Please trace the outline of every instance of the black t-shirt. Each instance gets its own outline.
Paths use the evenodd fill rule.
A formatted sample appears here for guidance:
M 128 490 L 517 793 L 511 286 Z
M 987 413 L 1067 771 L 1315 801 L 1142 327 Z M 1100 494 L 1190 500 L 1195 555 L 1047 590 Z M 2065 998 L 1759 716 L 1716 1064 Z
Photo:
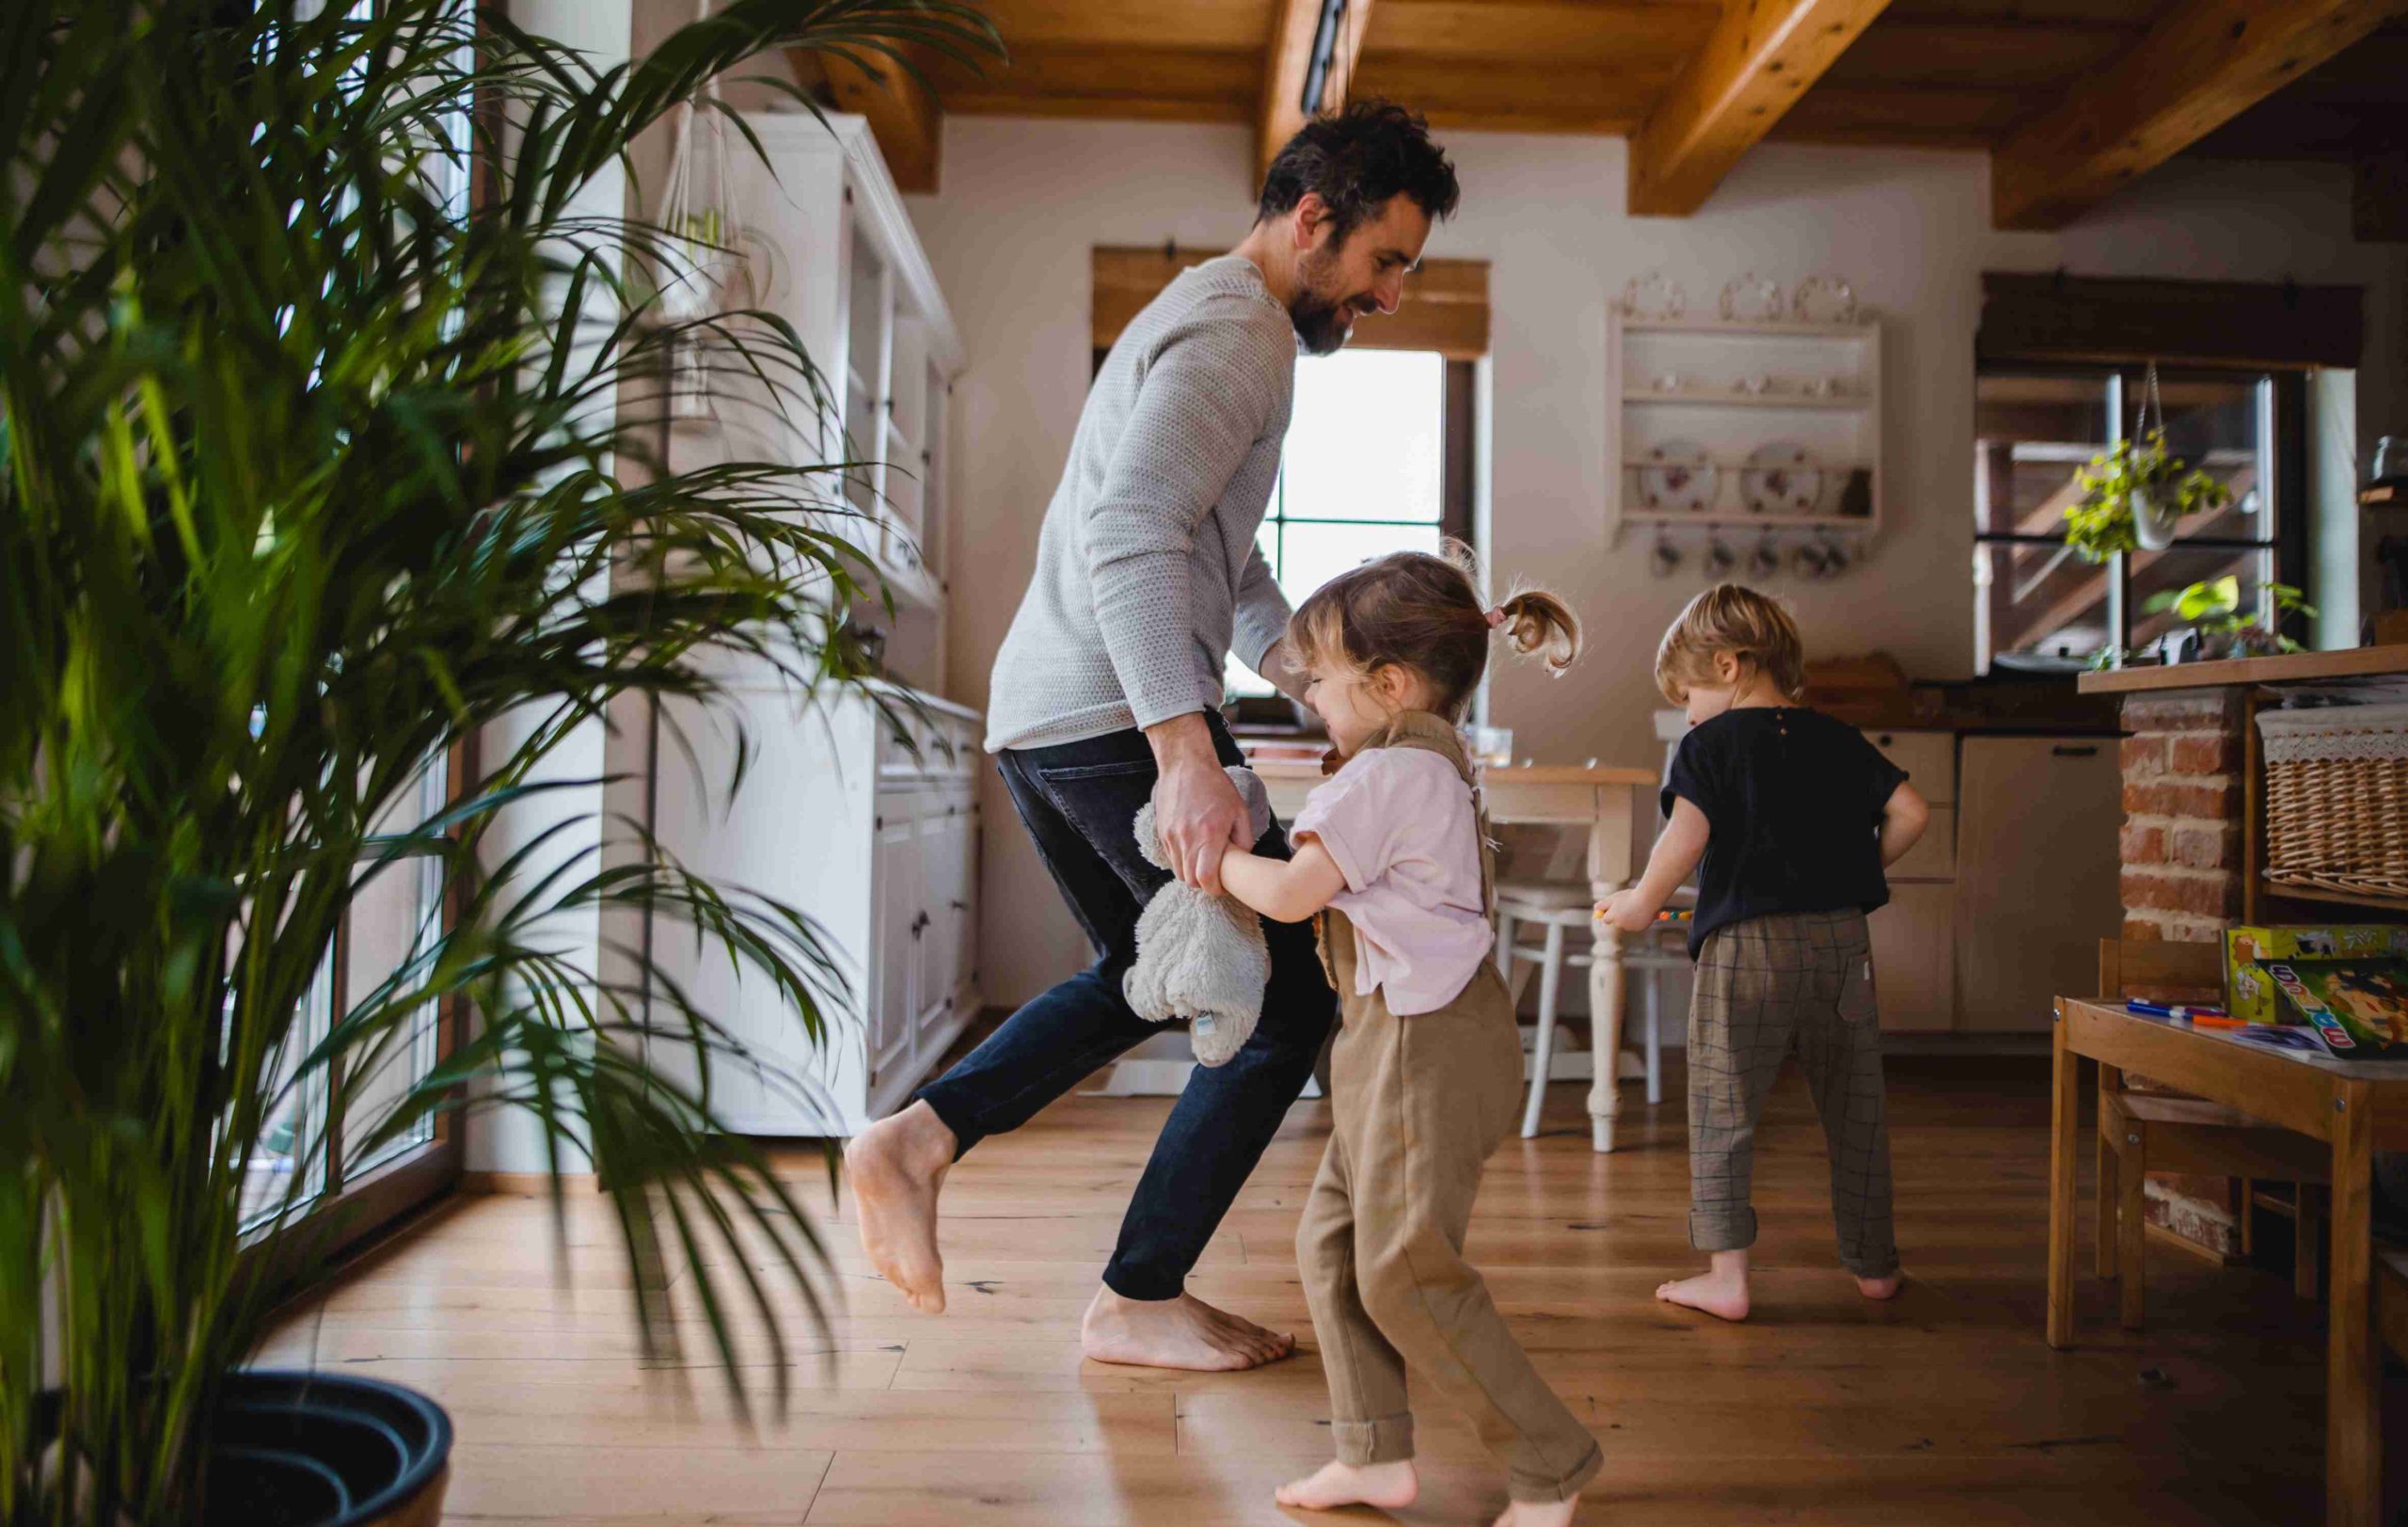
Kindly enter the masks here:
M 1743 708 L 1695 725 L 1677 749 L 1660 803 L 1669 817 L 1676 796 L 1691 801 L 1707 818 L 1711 834 L 1697 876 L 1698 902 L 1688 940 L 1693 960 L 1709 933 L 1735 921 L 1774 914 L 1878 908 L 1890 899 L 1879 854 L 1878 831 L 1887 801 L 1908 775 L 1854 728 L 1808 708 Z

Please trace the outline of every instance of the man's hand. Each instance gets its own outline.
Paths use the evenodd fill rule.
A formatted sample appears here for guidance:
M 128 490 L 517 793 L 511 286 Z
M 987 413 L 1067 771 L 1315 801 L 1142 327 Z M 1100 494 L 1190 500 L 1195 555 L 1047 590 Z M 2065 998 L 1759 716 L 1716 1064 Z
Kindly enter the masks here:
M 1177 879 L 1216 896 L 1222 894 L 1219 864 L 1228 847 L 1252 848 L 1249 815 L 1243 798 L 1223 769 L 1202 713 L 1195 711 L 1145 729 L 1155 756 L 1159 777 L 1153 795 L 1156 830 Z
M 1285 639 L 1274 643 L 1265 650 L 1260 676 L 1272 684 L 1283 694 L 1300 706 L 1304 705 L 1310 676 L 1300 670 L 1291 668 L 1287 656 Z

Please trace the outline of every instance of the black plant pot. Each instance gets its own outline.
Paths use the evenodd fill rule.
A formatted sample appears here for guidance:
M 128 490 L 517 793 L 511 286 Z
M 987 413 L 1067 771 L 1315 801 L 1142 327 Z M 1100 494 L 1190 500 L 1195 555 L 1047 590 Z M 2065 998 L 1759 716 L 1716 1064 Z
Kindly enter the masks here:
M 411 1390 L 371 1379 L 293 1371 L 246 1370 L 229 1377 L 210 1437 L 207 1492 L 199 1527 L 434 1527 L 440 1518 L 452 1432 L 449 1417 L 436 1404 Z M 56 1395 L 41 1396 L 54 1414 Z

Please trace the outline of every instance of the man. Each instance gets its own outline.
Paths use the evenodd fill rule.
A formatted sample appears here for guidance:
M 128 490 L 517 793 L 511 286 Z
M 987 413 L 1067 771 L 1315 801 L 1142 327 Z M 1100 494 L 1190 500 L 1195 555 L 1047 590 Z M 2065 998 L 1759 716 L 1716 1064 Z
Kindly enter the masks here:
M 1093 966 L 1037 997 L 905 1109 L 862 1134 L 846 1153 L 865 1249 L 879 1272 L 930 1313 L 945 1307 L 935 1233 L 937 1194 L 950 1164 L 985 1136 L 1014 1129 L 1104 1063 L 1159 1030 L 1134 1014 L 1120 993 L 1142 905 L 1168 877 L 1139 857 L 1131 822 L 1148 799 L 1179 879 L 1218 894 L 1218 860 L 1230 843 L 1286 858 L 1282 828 L 1247 846 L 1245 807 L 1222 768 L 1242 761 L 1217 713 L 1229 650 L 1274 683 L 1293 684 L 1276 651 L 1291 612 L 1254 543 L 1275 481 L 1291 408 L 1296 347 L 1323 356 L 1342 347 L 1357 316 L 1394 310 L 1434 220 L 1451 215 L 1459 196 L 1453 169 L 1416 115 L 1374 102 L 1307 124 L 1270 166 L 1252 231 L 1231 253 L 1182 273 L 1122 333 L 1093 385 L 1040 536 L 1036 574 L 994 664 L 988 742 L 1025 826 L 1100 956 Z M 1288 1356 L 1293 1336 L 1274 1333 L 1185 1294 L 1183 1281 L 1307 1077 L 1336 1012 L 1307 927 L 1272 925 L 1263 1015 L 1251 1040 L 1223 1067 L 1196 1070 L 1158 1139 L 1082 1330 L 1084 1351 L 1097 1360 L 1190 1369 L 1242 1369 Z

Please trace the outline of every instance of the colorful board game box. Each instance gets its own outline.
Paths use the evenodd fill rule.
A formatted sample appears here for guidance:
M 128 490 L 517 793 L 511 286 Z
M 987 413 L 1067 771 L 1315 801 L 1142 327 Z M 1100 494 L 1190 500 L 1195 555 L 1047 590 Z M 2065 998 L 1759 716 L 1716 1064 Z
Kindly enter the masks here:
M 2297 926 L 2235 927 L 2225 930 L 2226 1011 L 2233 1017 L 2262 1025 L 2278 1022 L 2273 987 L 2258 967 L 2259 962 L 2295 958 L 2326 959 L 2374 956 L 2408 957 L 2408 925 L 2357 925 L 2350 926 Z
M 2309 1026 L 2330 1053 L 2344 1058 L 2408 1058 L 2408 962 L 2391 957 L 2339 960 L 2305 959 L 2260 961 L 2259 966 L 2274 991 L 2283 1021 Z

